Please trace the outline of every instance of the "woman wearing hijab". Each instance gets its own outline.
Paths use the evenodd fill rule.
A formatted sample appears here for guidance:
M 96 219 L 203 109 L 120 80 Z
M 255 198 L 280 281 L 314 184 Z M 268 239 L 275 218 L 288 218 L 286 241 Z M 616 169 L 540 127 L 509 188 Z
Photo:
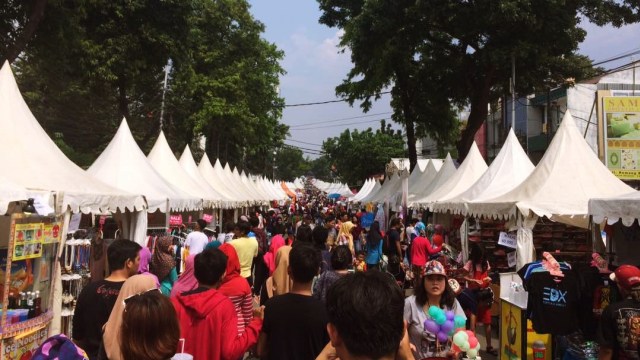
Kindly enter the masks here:
M 246 279 L 240 276 L 240 270 L 241 268 L 239 259 L 234 247 L 230 244 L 226 243 L 220 246 L 219 250 L 223 252 L 227 257 L 227 265 L 224 277 L 218 291 L 229 298 L 232 302 L 236 311 L 238 323 L 237 324 L 238 335 L 241 336 L 244 332 L 246 326 L 250 323 L 253 318 L 253 302 L 251 289 Z
M 282 235 L 279 234 L 274 236 L 271 240 L 271 244 L 270 245 L 269 250 L 263 257 L 264 261 L 266 265 L 269 270 L 269 276 L 273 275 L 274 270 L 275 272 L 276 264 L 275 259 L 277 251 L 283 246 L 285 246 L 285 241 Z
M 198 286 L 198 282 L 195 277 L 194 270 L 194 263 L 195 255 L 189 255 L 185 261 L 185 269 L 180 275 L 178 279 L 174 284 L 171 290 L 171 297 L 174 297 L 184 292 L 195 290 Z
M 337 246 L 347 245 L 353 256 L 355 256 L 355 251 L 353 239 L 352 230 L 355 226 L 351 221 L 347 221 L 341 223 L 337 238 Z
M 368 270 L 379 270 L 379 264 L 382 257 L 383 240 L 382 235 L 380 231 L 380 225 L 378 221 L 374 221 L 367 235 L 366 240 L 366 246 L 367 254 L 366 261 Z
M 149 272 L 149 264 L 151 260 L 152 256 L 151 252 L 150 251 L 147 247 L 142 247 L 142 248 L 139 253 L 140 255 L 140 260 L 139 265 L 138 274 L 142 274 L 152 276 L 156 281 L 157 287 L 160 287 L 160 283 L 155 275 Z
M 160 289 L 164 295 L 169 296 L 173 285 L 177 280 L 177 272 L 175 266 L 175 261 L 172 249 L 172 236 L 165 236 L 159 238 L 156 242 L 156 247 L 151 260 L 151 272 L 156 275 L 160 282 Z
M 121 330 L 123 314 L 125 310 L 125 301 L 131 297 L 151 290 L 157 290 L 156 281 L 153 277 L 145 275 L 134 275 L 125 281 L 120 291 L 117 299 L 108 320 L 103 329 L 103 344 L 104 354 L 98 356 L 100 359 L 117 360 L 122 360 L 120 331 Z
M 274 296 L 289 293 L 292 283 L 288 273 L 289 261 L 289 254 L 292 248 L 291 246 L 285 246 L 287 245 L 281 247 L 276 253 L 276 264 L 274 272 L 272 276 L 268 278 L 260 297 L 261 305 L 265 305 L 266 301 Z

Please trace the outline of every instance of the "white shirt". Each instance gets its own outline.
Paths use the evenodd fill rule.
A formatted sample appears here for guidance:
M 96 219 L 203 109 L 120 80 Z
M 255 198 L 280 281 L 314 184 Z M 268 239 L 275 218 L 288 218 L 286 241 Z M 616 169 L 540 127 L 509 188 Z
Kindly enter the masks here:
M 185 244 L 189 249 L 189 255 L 194 255 L 198 254 L 203 251 L 208 242 L 208 237 L 204 233 L 197 231 L 192 231 L 187 237 Z

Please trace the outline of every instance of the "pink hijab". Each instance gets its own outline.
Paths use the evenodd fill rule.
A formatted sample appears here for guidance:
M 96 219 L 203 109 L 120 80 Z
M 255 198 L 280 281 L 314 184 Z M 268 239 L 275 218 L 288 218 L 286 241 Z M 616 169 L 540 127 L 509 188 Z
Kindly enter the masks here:
M 269 270 L 269 275 L 271 276 L 275 270 L 276 265 L 275 260 L 275 255 L 280 248 L 285 245 L 285 241 L 282 235 L 276 235 L 271 239 L 271 243 L 269 249 L 269 250 L 263 257 L 264 261 L 266 265 Z
M 142 274 L 146 275 L 151 276 L 155 279 L 157 287 L 160 287 L 160 283 L 156 275 L 152 274 L 149 270 L 149 265 L 152 255 L 150 250 L 146 247 L 142 247 L 139 253 L 140 257 L 139 267 L 138 274 Z
M 177 281 L 175 282 L 171 291 L 170 297 L 175 297 L 180 294 L 188 291 L 195 290 L 198 286 L 198 282 L 194 274 L 194 260 L 196 255 L 189 255 L 185 261 L 185 270 L 181 274 Z

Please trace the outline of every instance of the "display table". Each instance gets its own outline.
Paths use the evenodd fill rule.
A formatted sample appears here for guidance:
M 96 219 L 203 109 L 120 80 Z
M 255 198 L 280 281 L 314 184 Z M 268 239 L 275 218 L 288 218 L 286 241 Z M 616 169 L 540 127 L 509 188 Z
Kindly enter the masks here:
M 545 357 L 536 359 L 552 360 L 552 336 L 548 334 L 537 334 L 533 329 L 531 321 L 526 318 L 527 298 L 527 293 L 522 287 L 522 283 L 520 277 L 515 273 L 502 273 L 500 279 L 500 347 L 499 360 L 534 359 L 533 354 L 532 346 L 535 341 L 540 341 L 546 346 Z
M 53 275 L 58 264 L 56 260 L 60 238 L 61 223 L 59 218 L 52 216 L 31 216 L 20 214 L 15 214 L 8 216 L 0 216 L 0 297 L 2 308 L 0 319 L 0 358 L 10 360 L 30 359 L 32 353 L 49 335 L 49 328 L 53 318 L 52 303 Z

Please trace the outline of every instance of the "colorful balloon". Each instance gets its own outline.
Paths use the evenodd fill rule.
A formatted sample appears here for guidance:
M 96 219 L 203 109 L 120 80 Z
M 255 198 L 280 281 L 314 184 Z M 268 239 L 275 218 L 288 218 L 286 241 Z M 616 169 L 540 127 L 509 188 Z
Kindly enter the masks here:
M 468 334 L 464 331 L 459 331 L 454 334 L 453 339 L 453 343 L 457 345 L 459 347 L 464 351 L 463 345 L 467 345 L 468 347 Z
M 440 313 L 442 314 L 438 314 L 434 319 L 434 320 L 438 325 L 442 325 L 447 321 L 446 316 L 444 313 Z
M 466 326 L 466 318 L 460 315 L 456 315 L 454 318 L 454 325 L 456 329 L 465 328 Z
M 472 348 L 467 351 L 466 354 L 469 359 L 475 359 L 478 355 L 478 351 Z
M 438 314 L 442 311 L 439 307 L 433 305 L 429 307 L 428 312 L 428 313 L 431 317 L 432 318 L 436 318 Z
M 475 349 L 478 344 L 478 339 L 474 336 L 475 337 L 470 337 L 468 341 L 471 349 Z
M 447 333 L 447 334 L 451 333 L 454 329 L 454 322 L 450 319 L 441 325 L 441 331 Z
M 469 338 L 474 337 L 475 337 L 475 333 L 474 332 L 470 330 L 466 330 L 466 332 Z
M 441 331 L 437 333 L 437 338 L 440 343 L 446 343 L 448 340 L 448 334 L 442 331 Z
M 467 352 L 470 350 L 469 344 L 467 340 L 464 344 L 458 346 L 460 347 L 462 351 Z
M 435 323 L 436 322 L 431 319 L 427 319 L 424 323 L 424 327 L 426 331 L 435 335 L 436 334 L 440 331 L 440 326 Z
M 450 310 L 448 310 L 444 313 L 446 314 L 446 318 L 449 320 L 453 320 L 455 316 L 454 312 Z

